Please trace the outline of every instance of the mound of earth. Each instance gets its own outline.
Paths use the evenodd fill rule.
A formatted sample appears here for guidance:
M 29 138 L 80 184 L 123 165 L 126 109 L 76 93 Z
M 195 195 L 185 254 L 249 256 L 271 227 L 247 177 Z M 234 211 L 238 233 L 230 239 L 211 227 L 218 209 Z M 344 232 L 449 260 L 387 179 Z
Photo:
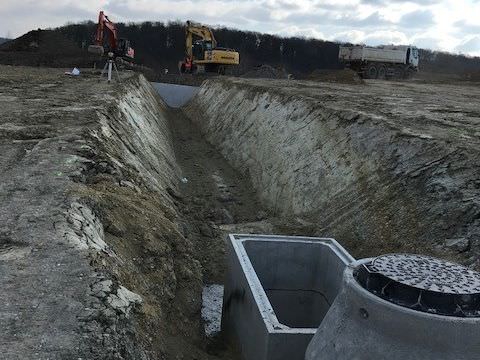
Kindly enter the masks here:
M 264 65 L 258 66 L 242 75 L 241 77 L 246 78 L 261 78 L 282 79 L 287 79 L 288 75 L 284 69 L 275 68 L 266 64 L 262 64 Z
M 355 72 L 351 69 L 335 70 L 327 70 L 315 69 L 307 78 L 308 80 L 324 82 L 339 83 L 356 84 L 360 84 L 364 83 L 363 79 Z
M 0 45 L 0 63 L 11 65 L 41 66 L 58 67 L 90 67 L 98 57 L 88 53 L 86 45 L 83 49 L 73 41 L 67 38 L 59 32 L 54 30 L 39 30 L 31 31 L 16 39 L 4 43 Z

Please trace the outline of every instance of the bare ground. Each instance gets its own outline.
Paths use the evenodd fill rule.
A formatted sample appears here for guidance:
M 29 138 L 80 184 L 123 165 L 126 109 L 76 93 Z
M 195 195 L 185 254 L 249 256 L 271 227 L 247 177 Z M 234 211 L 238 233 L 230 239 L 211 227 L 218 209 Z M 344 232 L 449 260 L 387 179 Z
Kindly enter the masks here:
M 92 75 L 84 74 L 79 78 L 66 77 L 61 70 L 2 66 L 0 78 L 0 163 L 2 170 L 0 176 L 0 279 L 2 308 L 0 312 L 0 352 L 8 359 L 211 359 L 219 357 L 207 353 L 200 315 L 202 279 L 218 280 L 223 270 L 221 262 L 214 261 L 214 254 L 222 254 L 221 237 L 212 240 L 217 231 L 207 222 L 202 231 L 197 221 L 187 215 L 183 192 L 177 191 L 180 180 L 167 124 L 154 119 L 163 111 L 153 90 L 141 83 L 135 74 L 124 75 L 121 86 L 112 86 Z M 147 121 L 153 132 L 143 134 L 134 126 L 137 121 Z M 197 253 L 199 239 L 212 242 L 209 246 L 212 252 Z M 213 184 L 203 181 L 213 200 L 220 196 Z M 211 352 L 223 357 L 226 350 L 216 346 Z M 186 172 L 193 185 L 198 173 Z M 135 118 L 138 110 L 146 118 Z M 224 179 L 220 167 L 219 179 Z
M 197 128 L 188 121 L 182 111 L 166 110 L 133 73 L 122 75 L 122 86 L 110 85 L 85 71 L 80 78 L 66 77 L 62 70 L 3 66 L 0 78 L 0 145 L 1 149 L 0 264 L 3 307 L 0 311 L 0 349 L 8 359 L 234 359 L 235 355 L 218 338 L 206 341 L 200 314 L 202 285 L 224 282 L 224 239 L 227 231 L 272 232 L 272 227 L 248 179 L 239 175 L 213 147 L 205 142 Z M 136 121 L 147 121 L 154 128 L 138 133 L 135 126 Z M 155 112 L 169 120 L 155 125 Z M 135 111 L 143 112 L 146 119 L 136 119 Z
M 200 314 L 202 285 L 223 282 L 224 271 L 224 239 L 227 232 L 314 235 L 338 235 L 337 239 L 358 257 L 393 251 L 415 251 L 457 259 L 477 267 L 478 240 L 474 222 L 478 220 L 478 148 L 478 86 L 417 84 L 381 82 L 357 86 L 296 81 L 239 80 L 233 85 L 252 92 L 246 94 L 248 99 L 257 99 L 262 90 L 275 94 L 282 104 L 293 114 L 307 100 L 310 114 L 327 104 L 330 110 L 343 114 L 346 107 L 360 115 L 338 120 L 343 129 L 372 117 L 375 126 L 391 136 L 390 141 L 401 150 L 406 141 L 417 149 L 428 149 L 428 154 L 411 165 L 397 161 L 399 157 L 414 158 L 419 153 L 398 151 L 390 159 L 393 170 L 387 166 L 372 177 L 364 168 L 354 192 L 335 192 L 321 216 L 282 212 L 274 206 L 269 212 L 256 195 L 261 189 L 250 171 L 232 161 L 229 152 L 242 152 L 248 131 L 230 138 L 227 148 L 207 136 L 217 147 L 206 142 L 197 123 L 210 113 L 195 113 L 163 108 L 136 75 L 124 75 L 121 87 L 110 86 L 89 73 L 79 78 L 65 77 L 60 70 L 1 66 L 0 83 L 0 275 L 0 303 L 0 351 L 9 359 L 235 359 L 235 354 L 219 340 L 207 341 L 203 335 Z M 434 219 L 440 231 L 458 238 L 460 218 L 468 222 L 460 226 L 468 240 L 468 249 L 445 249 L 444 238 L 421 242 L 395 240 L 392 223 L 403 221 L 405 234 L 419 234 L 410 224 L 426 226 Z M 141 132 L 136 112 L 143 112 L 155 133 Z M 433 195 L 416 205 L 427 182 Z M 439 194 L 446 200 L 446 207 L 427 203 Z M 390 170 L 400 174 L 396 181 L 390 181 Z M 364 149 L 375 137 L 365 135 Z M 308 192 L 305 197 L 318 201 L 316 193 Z M 252 117 L 257 122 L 264 121 L 265 107 L 261 116 Z M 241 118 L 258 108 L 250 105 Z M 422 218 L 428 212 L 442 216 Z M 268 181 L 282 177 L 278 171 Z M 263 141 L 258 132 L 251 137 Z M 342 161 L 352 154 L 346 151 Z M 420 190 L 412 192 L 412 183 Z

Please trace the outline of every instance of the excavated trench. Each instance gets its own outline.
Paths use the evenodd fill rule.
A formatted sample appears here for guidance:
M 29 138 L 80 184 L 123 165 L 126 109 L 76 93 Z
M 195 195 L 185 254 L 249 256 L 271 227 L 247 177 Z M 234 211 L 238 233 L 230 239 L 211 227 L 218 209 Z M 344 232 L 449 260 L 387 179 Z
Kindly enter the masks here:
M 477 266 L 479 242 L 479 111 L 474 102 L 480 95 L 479 90 L 450 87 L 431 89 L 414 85 L 371 84 L 355 86 L 257 80 L 208 80 L 197 90 L 182 88 L 178 97 L 167 88 L 172 106 L 184 105 L 181 109 L 168 107 L 142 75 L 123 75 L 122 85 L 115 88 L 86 75 L 77 79 L 60 79 L 54 70 L 4 69 L 0 83 L 0 145 L 5 151 L 0 159 L 4 165 L 0 226 L 0 279 L 2 308 L 0 312 L 0 352 L 13 359 L 34 358 L 137 359 L 236 359 L 235 354 L 218 337 L 208 340 L 203 333 L 202 300 L 203 287 L 223 283 L 226 233 L 268 233 L 333 236 L 357 258 L 393 251 L 414 251 L 454 258 L 472 266 Z M 218 311 L 218 287 L 215 295 L 209 310 Z M 186 96 L 194 96 L 186 105 Z
M 205 284 L 221 283 L 224 272 L 224 233 L 269 233 L 310 235 L 335 238 L 357 258 L 392 252 L 413 252 L 453 259 L 475 268 L 479 266 L 480 223 L 479 184 L 480 145 L 479 138 L 480 111 L 470 100 L 464 98 L 462 87 L 430 88 L 426 85 L 379 83 L 355 86 L 262 80 L 219 79 L 206 82 L 197 90 L 164 88 L 182 107 L 170 111 L 170 123 L 177 160 L 188 181 L 180 186 L 184 199 L 180 206 L 185 219 L 195 229 L 191 233 L 203 268 Z

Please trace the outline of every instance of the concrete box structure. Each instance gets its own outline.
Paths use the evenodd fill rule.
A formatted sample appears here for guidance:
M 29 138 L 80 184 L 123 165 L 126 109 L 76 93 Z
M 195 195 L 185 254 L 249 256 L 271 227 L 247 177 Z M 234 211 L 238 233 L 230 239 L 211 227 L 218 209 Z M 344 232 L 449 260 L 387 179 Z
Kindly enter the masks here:
M 306 348 L 340 290 L 344 269 L 354 260 L 334 239 L 255 235 L 228 235 L 228 273 L 225 285 L 222 318 L 222 330 L 226 337 L 238 346 L 244 360 L 304 360 Z

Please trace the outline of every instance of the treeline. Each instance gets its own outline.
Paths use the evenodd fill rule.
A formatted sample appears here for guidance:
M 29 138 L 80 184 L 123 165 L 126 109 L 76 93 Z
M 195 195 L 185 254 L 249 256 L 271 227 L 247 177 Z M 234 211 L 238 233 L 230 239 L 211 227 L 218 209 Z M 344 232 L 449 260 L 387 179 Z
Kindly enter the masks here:
M 445 52 L 435 51 L 422 49 L 419 51 L 420 61 L 420 67 L 421 71 L 426 71 L 435 73 L 456 74 L 460 75 L 480 73 L 480 57 L 469 57 L 461 55 L 457 55 Z
M 338 44 L 319 40 L 294 37 L 290 38 L 283 38 L 273 35 L 222 28 L 217 28 L 213 31 L 220 47 L 232 48 L 240 52 L 241 62 L 238 72 L 242 73 L 256 66 L 267 64 L 276 67 L 281 67 L 292 73 L 309 73 L 318 68 L 335 69 L 342 67 L 337 58 L 338 52 Z M 120 36 L 130 40 L 136 52 L 136 57 L 138 62 L 158 70 L 166 68 L 172 70 L 177 68 L 178 62 L 184 55 L 185 34 L 184 23 L 172 22 L 166 24 L 159 22 L 146 22 L 135 24 L 118 24 Z M 79 43 L 91 42 L 96 26 L 92 21 L 87 23 L 67 25 L 58 29 L 65 35 Z
M 219 45 L 223 47 L 233 48 L 240 52 L 241 58 L 241 65 L 237 70 L 238 74 L 245 72 L 256 66 L 267 64 L 274 67 L 283 68 L 288 72 L 296 75 L 307 74 L 317 69 L 337 69 L 342 68 L 342 64 L 338 61 L 338 43 L 326 41 L 296 37 L 285 38 L 273 35 L 223 28 L 215 28 L 214 33 Z M 135 49 L 137 62 L 159 71 L 167 68 L 171 71 L 176 70 L 178 62 L 184 55 L 184 24 L 177 22 L 164 23 L 160 22 L 142 22 L 144 23 L 118 24 L 120 36 L 129 39 Z M 480 58 L 470 58 L 464 56 L 426 50 L 422 50 L 420 67 L 425 71 L 462 74 L 476 72 L 480 69 Z M 84 47 L 92 42 L 96 24 L 91 21 L 79 24 L 70 24 L 57 29 L 62 33 Z

